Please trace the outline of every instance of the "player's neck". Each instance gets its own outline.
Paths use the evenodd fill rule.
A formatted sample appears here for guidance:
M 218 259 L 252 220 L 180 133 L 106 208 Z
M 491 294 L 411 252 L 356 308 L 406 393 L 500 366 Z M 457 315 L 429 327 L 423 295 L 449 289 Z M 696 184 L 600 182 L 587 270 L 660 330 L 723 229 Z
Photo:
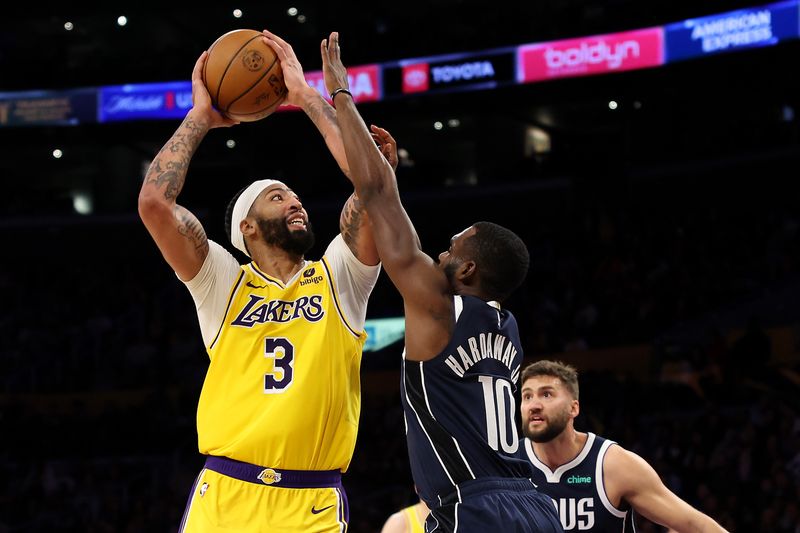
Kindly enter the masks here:
M 573 427 L 565 429 L 559 436 L 546 443 L 540 443 L 532 442 L 533 447 L 537 457 L 552 470 L 573 460 L 581 452 L 588 438 L 588 434 L 575 431 Z
M 470 286 L 462 284 L 458 284 L 453 288 L 454 294 L 461 296 L 470 296 L 478 298 L 486 302 L 491 301 L 493 299 L 483 294 L 478 287 Z
M 285 283 L 291 279 L 303 266 L 305 262 L 302 255 L 291 254 L 280 248 L 265 246 L 260 246 L 253 254 L 252 258 L 259 270 L 272 277 L 279 279 Z

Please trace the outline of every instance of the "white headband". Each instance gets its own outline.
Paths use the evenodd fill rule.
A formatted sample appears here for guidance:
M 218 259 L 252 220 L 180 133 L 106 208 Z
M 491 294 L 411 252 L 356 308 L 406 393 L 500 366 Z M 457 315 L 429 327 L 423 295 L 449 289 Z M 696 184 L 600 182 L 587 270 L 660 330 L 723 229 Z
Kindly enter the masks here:
M 268 179 L 262 179 L 254 182 L 243 191 L 237 199 L 232 210 L 230 237 L 232 245 L 245 254 L 250 257 L 245 246 L 243 233 L 241 232 L 240 225 L 241 221 L 245 219 L 258 196 L 264 190 L 273 185 L 282 183 L 276 180 Z

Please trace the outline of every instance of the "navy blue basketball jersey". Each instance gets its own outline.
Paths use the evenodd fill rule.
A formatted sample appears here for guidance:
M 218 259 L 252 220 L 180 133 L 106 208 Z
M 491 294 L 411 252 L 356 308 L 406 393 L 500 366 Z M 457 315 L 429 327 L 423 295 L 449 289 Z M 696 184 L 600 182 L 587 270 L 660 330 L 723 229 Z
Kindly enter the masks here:
M 456 322 L 451 340 L 442 352 L 426 362 L 403 361 L 401 393 L 405 416 L 408 447 L 413 478 L 422 499 L 432 508 L 441 505 L 446 496 L 455 493 L 460 483 L 481 478 L 530 478 L 533 472 L 530 464 L 516 455 L 519 445 L 514 394 L 517 387 L 523 355 L 516 321 L 512 314 L 495 303 L 468 296 L 454 296 Z
M 540 492 L 551 497 L 556 504 L 564 531 L 581 531 L 626 533 L 635 531 L 632 511 L 628 508 L 621 510 L 614 507 L 609 500 L 605 491 L 603 477 L 603 461 L 608 448 L 615 443 L 591 433 L 587 433 L 587 440 L 582 450 L 572 461 L 560 466 L 553 471 L 536 457 L 531 441 L 525 437 L 521 440 L 517 456 L 528 459 L 534 467 L 533 480 Z

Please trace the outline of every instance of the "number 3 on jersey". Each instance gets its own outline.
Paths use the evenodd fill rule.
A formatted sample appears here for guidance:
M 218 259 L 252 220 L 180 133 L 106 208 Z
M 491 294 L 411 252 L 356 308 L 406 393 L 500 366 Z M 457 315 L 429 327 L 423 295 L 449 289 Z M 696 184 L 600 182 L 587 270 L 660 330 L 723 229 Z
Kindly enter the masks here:
M 282 393 L 292 384 L 293 378 L 293 370 L 294 348 L 287 338 L 268 338 L 265 339 L 265 358 L 272 361 L 272 369 L 264 375 L 264 394 L 278 394 Z
M 485 406 L 487 434 L 487 441 L 491 448 L 498 452 L 501 445 L 503 452 L 511 454 L 516 453 L 519 443 L 517 429 L 514 420 L 516 410 L 511 385 L 508 381 L 499 379 L 495 380 L 490 376 L 479 376 L 478 381 L 482 384 Z

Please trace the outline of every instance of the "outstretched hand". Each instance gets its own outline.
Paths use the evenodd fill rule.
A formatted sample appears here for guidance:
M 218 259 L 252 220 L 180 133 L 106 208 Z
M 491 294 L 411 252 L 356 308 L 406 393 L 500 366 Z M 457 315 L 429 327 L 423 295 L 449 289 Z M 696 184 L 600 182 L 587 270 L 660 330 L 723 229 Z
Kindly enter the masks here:
M 370 128 L 372 137 L 382 154 L 395 172 L 397 169 L 399 160 L 396 140 L 393 137 L 388 131 L 375 125 L 371 125 Z
M 265 43 L 273 49 L 280 63 L 284 78 L 284 83 L 288 91 L 286 103 L 297 106 L 301 106 L 303 93 L 310 88 L 305 78 L 303 68 L 291 45 L 278 36 L 265 29 L 262 38 Z
M 234 120 L 225 116 L 213 107 L 211 98 L 205 85 L 202 78 L 203 70 L 208 57 L 208 52 L 204 51 L 196 62 L 192 74 L 192 94 L 193 110 L 204 118 L 208 120 L 209 128 L 228 127 L 239 124 L 239 121 Z
M 323 39 L 320 45 L 324 77 L 326 88 L 330 95 L 335 90 L 341 88 L 349 90 L 349 83 L 346 69 L 342 63 L 339 42 L 339 36 L 338 32 L 332 32 L 328 39 Z

